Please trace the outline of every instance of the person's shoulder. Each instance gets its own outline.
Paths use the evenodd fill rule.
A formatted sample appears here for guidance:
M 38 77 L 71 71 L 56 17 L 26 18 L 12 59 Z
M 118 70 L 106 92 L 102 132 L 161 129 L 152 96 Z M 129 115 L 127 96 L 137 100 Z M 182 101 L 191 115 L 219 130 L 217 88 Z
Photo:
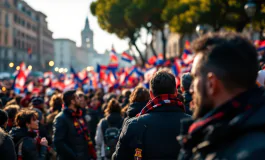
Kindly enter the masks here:
M 0 130 L 0 147 L 4 142 L 7 135 L 8 137 L 8 135 L 1 127 Z
M 63 111 L 59 112 L 61 113 L 57 113 L 59 114 L 55 116 L 54 121 L 54 122 L 57 121 L 61 121 L 66 119 L 67 117 Z
M 229 157 L 233 159 L 241 159 L 243 160 L 248 159 L 252 159 L 258 155 L 261 156 L 261 152 L 263 156 L 259 158 L 265 158 L 265 143 L 263 143 L 265 140 L 265 132 L 258 132 L 253 131 L 255 132 L 249 132 L 245 134 L 240 136 L 240 135 L 232 142 L 228 144 L 228 146 L 220 152 L 219 155 L 223 157 Z

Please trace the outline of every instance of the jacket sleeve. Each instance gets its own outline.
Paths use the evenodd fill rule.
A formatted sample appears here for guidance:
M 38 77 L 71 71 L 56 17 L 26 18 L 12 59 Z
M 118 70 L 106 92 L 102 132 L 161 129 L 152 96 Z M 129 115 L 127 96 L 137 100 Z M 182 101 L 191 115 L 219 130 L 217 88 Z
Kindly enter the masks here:
M 4 143 L 6 154 L 6 156 L 7 160 L 15 160 L 17 159 L 16 155 L 15 148 L 14 144 L 10 136 L 7 135 Z
M 64 121 L 63 117 L 57 117 L 54 122 L 53 130 L 54 134 L 53 140 L 56 150 L 59 155 L 63 155 L 64 157 L 68 157 L 70 159 L 76 159 L 77 156 L 76 155 L 73 151 L 64 141 L 67 137 L 66 136 L 67 130 L 67 126 L 65 120 Z
M 46 160 L 47 152 L 47 147 L 41 146 L 41 149 L 39 154 L 37 148 L 37 147 L 35 143 L 35 140 L 31 138 L 25 138 L 23 141 L 22 150 L 23 160 L 24 158 L 27 159 L 42 160 Z
M 97 127 L 95 138 L 96 145 L 98 146 L 102 146 L 104 142 L 104 138 L 103 135 L 101 127 L 102 129 L 102 122 L 101 120 Z
M 112 160 L 133 160 L 134 158 L 134 148 L 132 144 L 134 142 L 135 142 L 135 130 L 133 122 L 131 124 L 131 121 L 127 121 L 123 127 L 122 131 L 120 135 L 119 140 L 116 146 L 116 150 L 113 154 L 112 156 Z

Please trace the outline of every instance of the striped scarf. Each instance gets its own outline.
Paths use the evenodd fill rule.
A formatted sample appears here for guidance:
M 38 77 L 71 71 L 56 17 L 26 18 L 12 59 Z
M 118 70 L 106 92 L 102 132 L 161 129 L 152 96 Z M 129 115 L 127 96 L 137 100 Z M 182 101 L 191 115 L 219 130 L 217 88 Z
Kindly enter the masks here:
M 74 127 L 75 127 L 77 132 L 79 135 L 83 135 L 88 144 L 88 151 L 89 155 L 90 155 L 95 159 L 97 158 L 96 151 L 93 145 L 93 143 L 90 137 L 90 134 L 87 127 L 85 123 L 85 121 L 82 116 L 83 115 L 82 110 L 78 109 L 77 112 L 75 112 L 69 109 L 66 110 L 69 110 L 71 113 L 71 115 L 73 119 Z
M 177 98 L 175 94 L 164 94 L 160 95 L 149 101 L 147 104 L 136 117 L 138 117 L 147 113 L 148 113 L 158 107 L 165 106 L 165 105 L 170 106 L 175 106 L 181 108 L 182 111 L 185 112 L 185 108 L 182 102 Z

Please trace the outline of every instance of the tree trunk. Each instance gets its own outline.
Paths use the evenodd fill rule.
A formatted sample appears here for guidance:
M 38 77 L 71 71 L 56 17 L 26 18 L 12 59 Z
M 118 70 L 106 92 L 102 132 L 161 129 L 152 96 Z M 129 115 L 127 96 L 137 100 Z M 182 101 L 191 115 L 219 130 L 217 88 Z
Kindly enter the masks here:
M 132 49 L 131 50 L 131 45 L 132 45 L 129 41 L 129 48 L 132 53 L 132 57 L 133 57 L 137 65 L 138 60 L 137 59 L 137 58 L 134 53 Z
M 135 42 L 132 42 L 132 45 L 135 46 L 135 47 L 139 54 L 142 61 L 142 66 L 144 66 L 145 62 L 145 60 L 141 52 Z
M 153 39 L 154 35 L 152 31 L 152 39 L 149 45 L 150 45 L 153 55 L 157 57 L 157 53 L 154 47 L 153 41 L 154 43 L 154 37 Z
M 163 59 L 166 60 L 166 44 L 167 44 L 165 35 L 164 30 L 164 28 L 163 28 L 159 31 L 161 31 L 161 36 L 162 34 L 161 39 L 162 37 L 163 52 Z

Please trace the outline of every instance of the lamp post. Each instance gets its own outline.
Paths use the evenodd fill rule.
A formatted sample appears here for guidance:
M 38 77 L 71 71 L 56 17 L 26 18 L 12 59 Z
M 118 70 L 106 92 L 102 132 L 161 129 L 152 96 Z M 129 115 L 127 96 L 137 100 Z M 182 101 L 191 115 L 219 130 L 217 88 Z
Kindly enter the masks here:
M 256 4 L 253 2 L 251 1 L 253 0 L 249 0 L 248 3 L 245 4 L 244 8 L 246 13 L 250 20 L 250 35 L 252 40 L 252 32 L 253 28 L 252 24 L 252 20 L 255 14 L 256 10 Z
M 206 27 L 204 25 L 198 24 L 196 27 L 196 33 L 200 36 L 201 36 L 206 33 Z

